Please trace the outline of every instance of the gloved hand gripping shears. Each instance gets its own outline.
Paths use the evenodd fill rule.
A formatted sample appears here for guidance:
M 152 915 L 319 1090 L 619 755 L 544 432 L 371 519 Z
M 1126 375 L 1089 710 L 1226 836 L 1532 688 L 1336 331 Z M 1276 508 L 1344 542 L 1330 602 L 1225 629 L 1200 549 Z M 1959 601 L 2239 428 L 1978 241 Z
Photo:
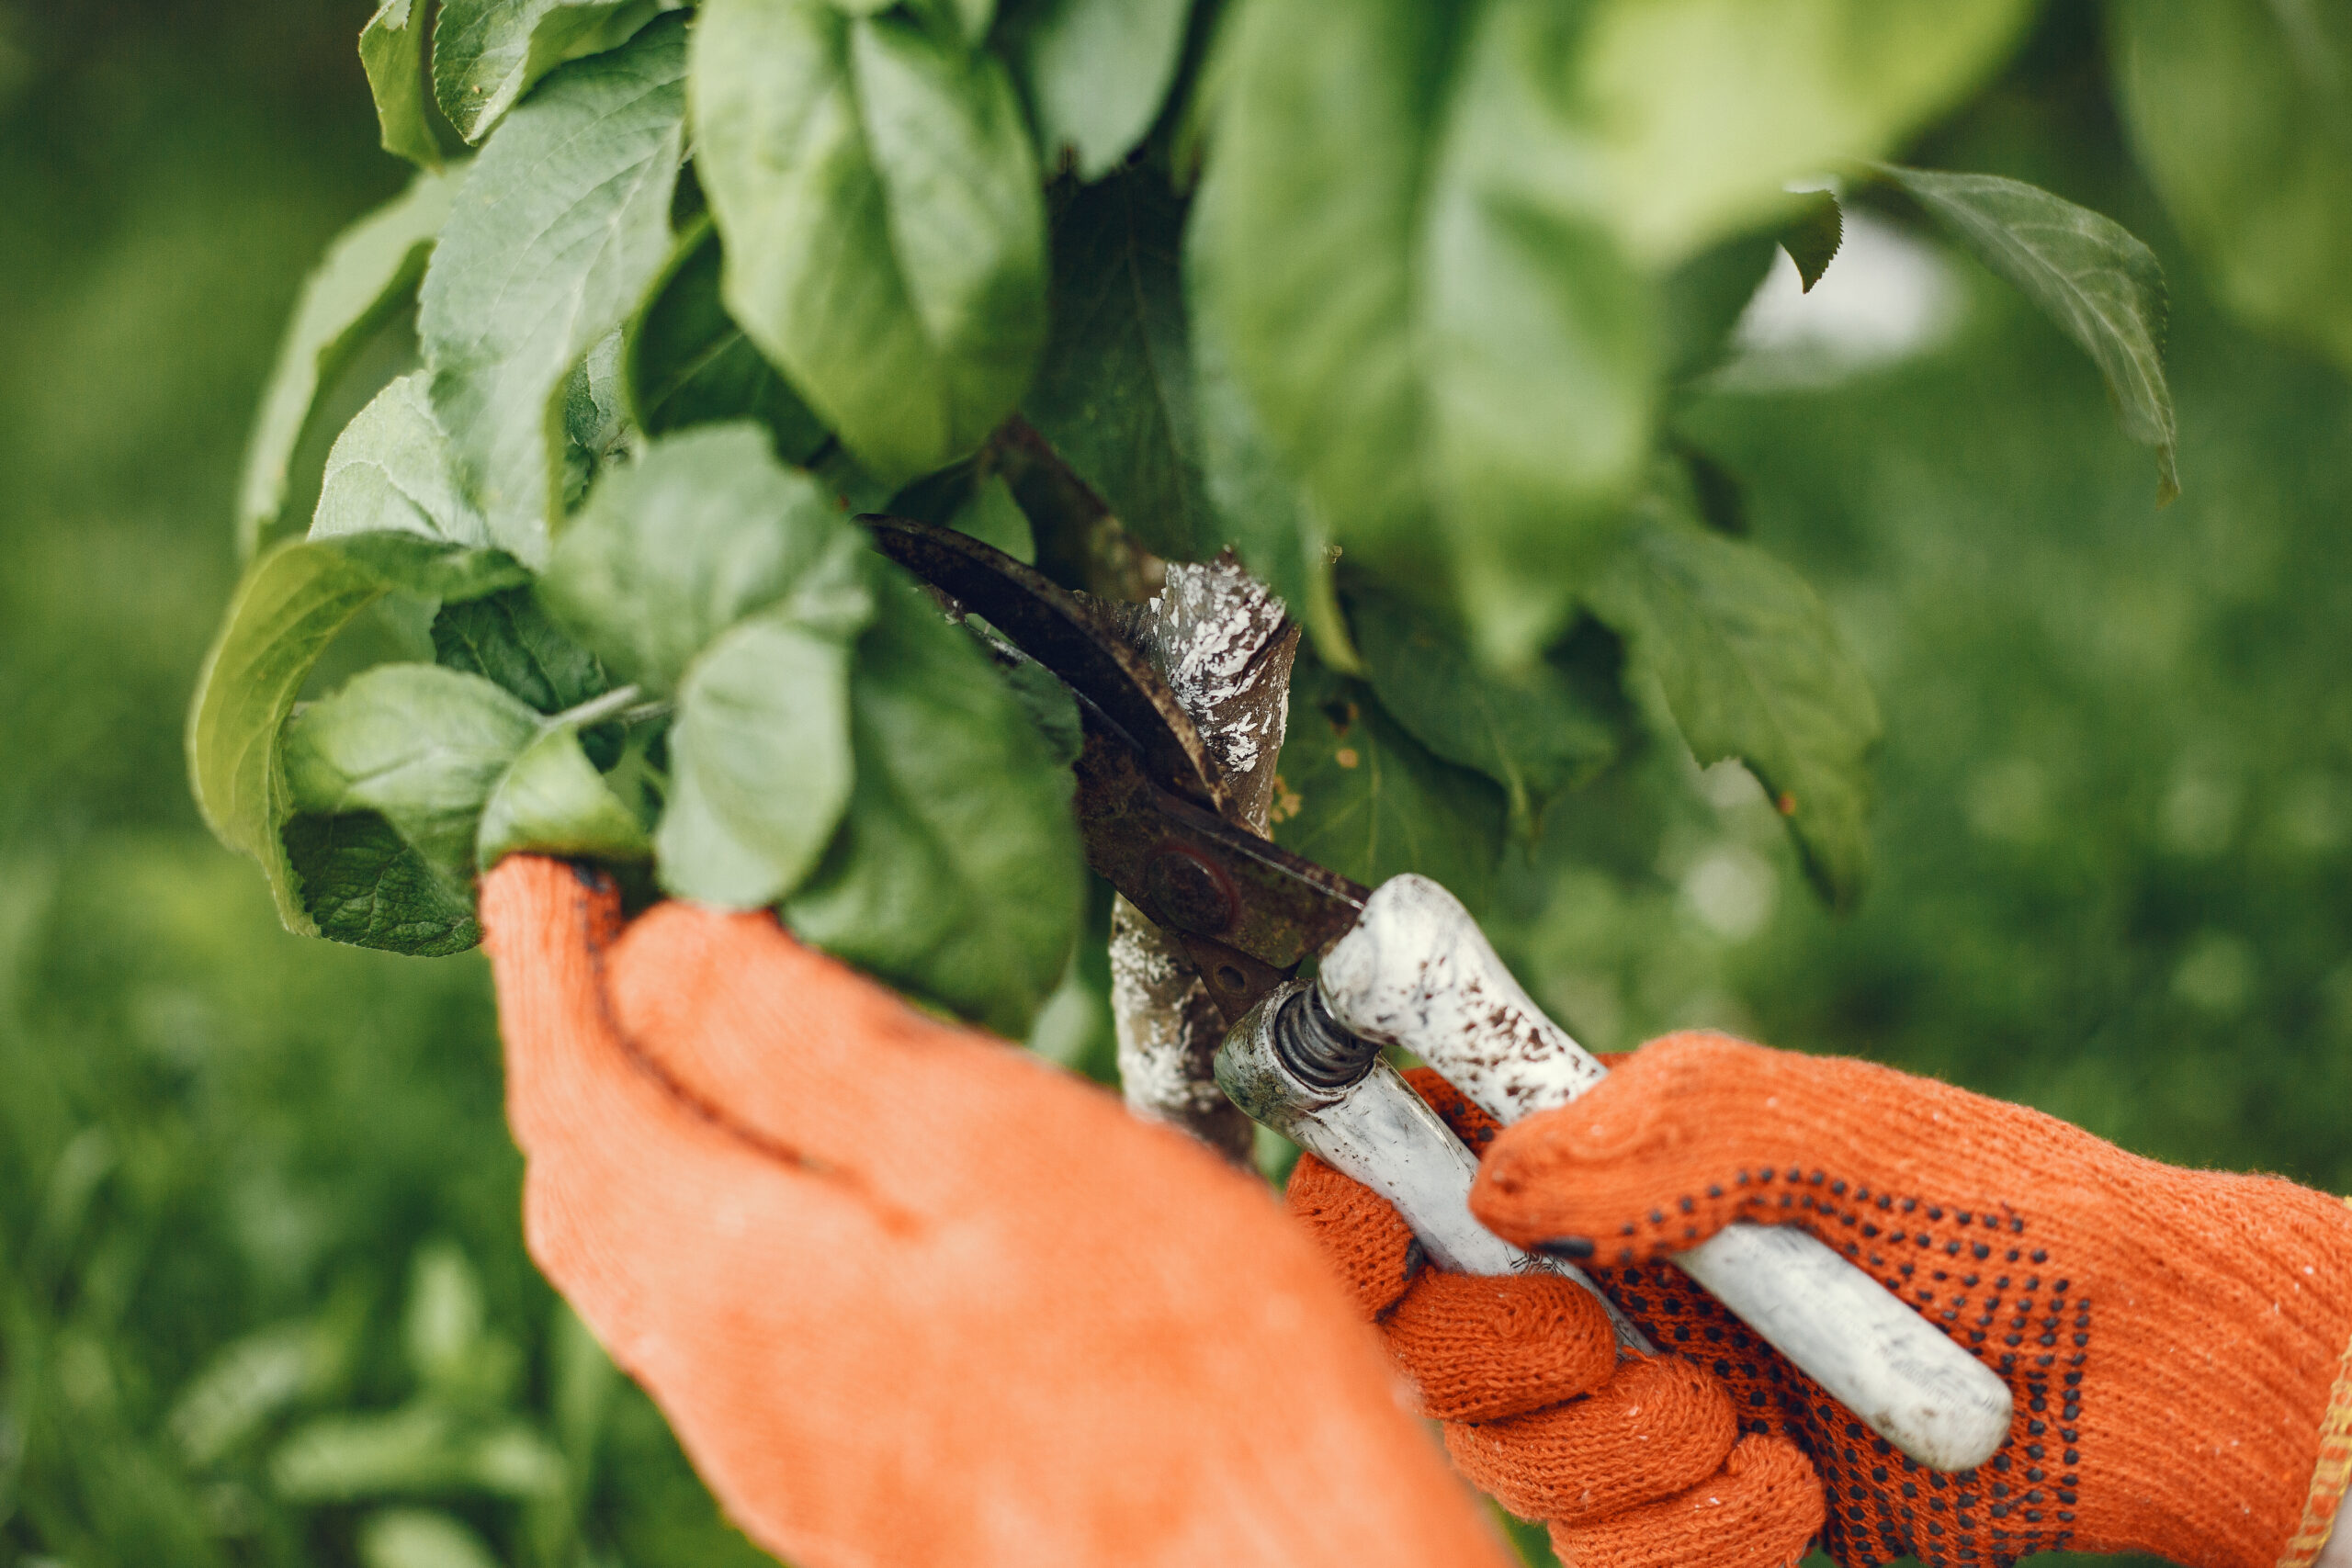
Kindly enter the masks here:
M 1467 1211 L 1476 1158 L 1378 1055 L 1384 1044 L 1412 1051 L 1504 1123 L 1569 1102 L 1606 1071 L 1542 1012 L 1507 972 L 1462 905 L 1428 878 L 1399 876 L 1374 892 L 1236 826 L 1221 771 L 1164 680 L 1120 637 L 1105 609 L 972 537 L 925 524 L 867 516 L 877 547 L 989 624 L 1069 688 L 1080 714 L 1085 743 L 1076 762 L 1078 822 L 1092 867 L 1172 937 L 1195 964 L 1232 1031 L 1217 1060 L 1218 1080 L 1244 1110 L 1391 1201 L 1441 1265 L 1476 1274 L 1551 1266 L 1600 1292 L 1568 1264 L 1532 1258 L 1488 1233 Z M 2012 1397 L 2002 1380 L 1852 1263 L 1795 1228 L 1734 1224 L 1675 1261 L 1882 1437 L 1921 1462 L 1949 1472 L 1985 1461 L 2009 1432 Z M 1622 1342 L 1639 1350 L 1647 1346 L 1611 1307 Z M 1295 978 L 1308 955 L 1320 960 L 1314 983 Z

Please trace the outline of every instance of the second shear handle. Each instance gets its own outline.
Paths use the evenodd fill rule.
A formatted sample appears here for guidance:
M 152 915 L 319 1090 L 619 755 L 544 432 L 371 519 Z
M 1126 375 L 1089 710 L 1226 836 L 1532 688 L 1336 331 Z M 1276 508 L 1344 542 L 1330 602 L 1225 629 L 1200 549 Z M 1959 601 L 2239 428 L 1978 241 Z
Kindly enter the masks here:
M 1917 1461 L 1944 1472 L 1972 1469 L 1988 1460 L 2009 1433 L 2011 1392 L 1998 1376 L 1853 1264 L 1809 1234 L 1792 1228 L 1734 1224 L 1673 1261 L 1876 1432 Z M 1359 922 L 1322 962 L 1317 984 L 1331 1016 L 1345 1028 L 1369 1039 L 1412 1051 L 1505 1124 L 1570 1101 L 1606 1076 L 1606 1069 L 1537 1008 L 1498 958 L 1466 909 L 1439 884 L 1409 874 L 1391 880 L 1373 894 Z

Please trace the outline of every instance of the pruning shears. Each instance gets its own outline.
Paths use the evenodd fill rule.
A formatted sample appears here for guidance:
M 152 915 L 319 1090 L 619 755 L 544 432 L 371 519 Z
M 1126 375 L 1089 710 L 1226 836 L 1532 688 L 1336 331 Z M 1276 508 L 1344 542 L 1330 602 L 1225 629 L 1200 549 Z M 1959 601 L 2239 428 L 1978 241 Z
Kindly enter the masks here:
M 933 525 L 874 514 L 862 518 L 880 550 L 975 615 L 1068 687 L 1080 716 L 1084 745 L 1075 763 L 1077 819 L 1090 863 L 1192 958 L 1229 1029 L 1216 1063 L 1219 1084 L 1243 1110 L 1389 1199 L 1441 1265 L 1476 1274 L 1554 1268 L 1601 1297 L 1628 1350 L 1650 1347 L 1592 1280 L 1568 1264 L 1523 1253 L 1484 1230 L 1466 1208 L 1477 1159 L 1380 1057 L 1384 1045 L 1413 1052 L 1504 1123 L 1572 1101 L 1607 1071 L 1540 1010 L 1509 973 L 1464 907 L 1434 881 L 1408 874 L 1371 891 L 1241 827 L 1225 774 L 1166 681 L 1125 637 L 1108 609 L 973 537 Z M 1986 1461 L 2007 1435 L 2013 1411 L 2007 1383 L 1854 1264 L 1795 1227 L 1733 1224 L 1673 1260 L 1880 1435 L 1925 1465 L 1957 1472 Z M 1319 961 L 1313 981 L 1296 977 L 1310 955 Z

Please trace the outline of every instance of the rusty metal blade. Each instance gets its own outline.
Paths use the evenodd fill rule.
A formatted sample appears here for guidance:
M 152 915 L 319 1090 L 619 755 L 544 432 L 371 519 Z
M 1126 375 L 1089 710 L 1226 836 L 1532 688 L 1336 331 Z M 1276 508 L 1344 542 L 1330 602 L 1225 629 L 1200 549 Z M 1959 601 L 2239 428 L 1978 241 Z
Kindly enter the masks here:
M 882 552 L 986 619 L 1007 638 L 1088 701 L 1126 738 L 1153 784 L 1222 814 L 1229 805 L 1223 773 L 1165 682 L 1144 656 L 1125 642 L 1097 602 L 1061 586 L 994 547 L 952 529 L 880 513 L 859 516 Z

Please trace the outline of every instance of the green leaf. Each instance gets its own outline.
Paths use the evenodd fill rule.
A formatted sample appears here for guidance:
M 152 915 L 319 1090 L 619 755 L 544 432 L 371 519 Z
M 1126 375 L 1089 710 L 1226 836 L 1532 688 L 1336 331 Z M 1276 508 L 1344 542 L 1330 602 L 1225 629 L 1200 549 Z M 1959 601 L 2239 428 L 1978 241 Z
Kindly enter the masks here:
M 693 35 L 697 167 L 725 243 L 724 296 L 730 312 L 869 471 L 892 481 L 928 472 L 974 449 L 1018 402 L 1046 336 L 1044 213 L 1036 163 L 1009 77 L 993 54 L 942 44 L 895 19 L 845 17 L 820 0 L 711 0 Z
M 1083 748 L 1084 739 L 1081 718 L 1071 692 L 1062 681 L 1032 660 L 992 646 L 988 649 L 1016 699 L 1046 743 L 1048 752 L 1057 767 L 1068 767 L 1074 763 Z
M 1407 871 L 1428 875 L 1443 884 L 1476 912 L 1490 900 L 1504 835 L 1505 805 L 1502 793 L 1486 779 L 1433 757 L 1388 715 L 1367 684 L 1335 673 L 1302 648 L 1293 679 L 1289 724 L 1281 757 L 1271 818 L 1276 842 L 1372 887 Z
M 949 624 L 894 567 L 871 626 L 857 646 L 852 678 L 852 725 L 857 783 L 839 834 L 812 879 L 784 905 L 785 919 L 803 939 L 1013 1039 L 1021 1039 L 1061 976 L 1074 940 L 1083 897 L 1083 863 L 1070 814 L 1071 775 L 1057 764 L 1034 721 L 970 637 Z
M 629 328 L 624 378 L 636 422 L 650 435 L 692 425 L 752 418 L 767 426 L 778 455 L 787 462 L 806 464 L 828 437 L 821 423 L 727 313 L 720 297 L 722 254 L 715 228 L 706 215 L 682 235 L 667 271 Z
M 562 394 L 562 476 L 560 511 L 567 514 L 575 510 L 600 472 L 612 465 L 628 460 L 633 434 L 623 380 L 623 333 L 617 329 L 594 344 L 568 376 Z
M 2139 160 L 2224 304 L 2250 322 L 2315 345 L 2352 370 L 2352 284 L 2347 283 L 2346 257 L 2352 254 L 2352 17 L 2342 6 L 2211 0 L 2194 6 L 2108 6 L 2113 80 Z
M 963 503 L 948 520 L 948 525 L 982 541 L 1027 564 L 1035 564 L 1035 547 L 1033 528 L 1008 485 L 999 474 L 980 477 Z
M 2178 495 L 2175 414 L 2160 356 L 2167 310 L 2161 265 L 2147 247 L 2113 220 L 2024 183 L 1991 175 L 1947 174 L 1885 165 L 1881 170 L 1991 269 L 2017 286 L 2084 350 L 2099 368 L 2126 435 L 2156 450 L 2160 506 Z
M 608 474 L 560 541 L 538 588 L 543 603 L 617 674 L 662 694 L 677 689 L 696 655 L 739 620 L 771 607 L 814 631 L 844 637 L 864 624 L 871 604 L 861 570 L 864 544 L 824 491 L 804 473 L 784 468 L 773 457 L 763 430 L 743 423 L 701 427 L 655 442 L 639 463 Z
M 516 588 L 463 603 L 443 605 L 430 626 L 437 662 L 448 668 L 487 678 L 543 714 L 555 714 L 605 693 L 609 683 L 592 653 L 550 621 L 529 588 Z
M 526 852 L 619 863 L 650 859 L 653 847 L 636 814 L 608 786 L 583 749 L 576 723 L 548 723 L 527 742 L 492 788 L 481 811 L 475 846 L 476 863 L 486 872 L 507 854 Z
M 1057 219 L 1053 240 L 1053 328 L 1036 380 L 1023 406 L 1027 417 L 1060 455 L 1095 488 L 1125 526 L 1157 555 L 1186 561 L 1214 554 L 1218 541 L 1203 480 L 1192 367 L 1179 266 L 1183 211 L 1157 173 L 1136 170 L 1078 193 Z
M 460 471 L 501 546 L 535 568 L 546 559 L 550 518 L 561 497 L 566 380 L 583 355 L 632 314 L 671 252 L 668 213 L 684 143 L 684 23 L 672 17 L 649 28 L 623 48 L 563 67 L 511 114 L 484 148 L 459 194 L 424 276 L 420 321 L 435 412 L 455 444 Z
M 672 893 L 722 907 L 752 908 L 774 901 L 801 884 L 830 842 L 851 792 L 853 774 L 849 708 L 849 652 L 845 642 L 775 617 L 760 616 L 732 627 L 695 661 L 681 687 L 676 721 L 670 732 L 671 794 L 656 834 L 660 881 Z
M 191 787 L 207 825 L 226 847 L 256 859 L 269 881 L 282 923 L 300 934 L 318 934 L 318 928 L 300 899 L 279 832 L 293 810 L 279 755 L 279 734 L 305 679 L 331 639 L 359 613 L 390 590 L 384 577 L 332 545 L 289 541 L 257 557 L 232 598 L 220 632 L 199 674 L 186 732 Z
M 1664 362 L 1669 382 L 1683 384 L 1721 363 L 1729 353 L 1733 334 L 1746 309 L 1770 271 L 1776 245 L 1768 235 L 1746 234 L 1720 243 L 1679 264 L 1658 280 Z
M 368 1517 L 360 1526 L 357 1540 L 358 1556 L 365 1568 L 499 1568 L 498 1560 L 471 1529 L 451 1516 L 437 1511 L 411 1508 L 384 1509 Z
M 456 887 L 468 886 L 474 865 L 477 826 L 492 790 L 540 728 L 539 715 L 488 680 L 435 665 L 387 664 L 363 671 L 334 694 L 295 712 L 283 737 L 284 765 L 291 801 L 297 811 L 321 817 L 371 810 L 388 820 L 435 872 Z
M 388 821 L 377 814 L 365 812 L 335 817 L 295 816 L 282 829 L 283 849 L 289 863 L 292 888 L 311 933 L 342 943 L 420 956 L 442 956 L 475 948 L 481 939 L 471 896 L 437 874 Z
M 1034 0 L 1006 17 L 1005 40 L 1033 107 L 1046 162 L 1050 166 L 1067 161 L 1083 182 L 1096 181 L 1127 156 L 1157 119 L 1183 53 L 1191 0 Z
M 1332 584 L 1333 547 L 1329 532 L 1301 484 L 1275 455 L 1248 394 L 1235 378 L 1214 316 L 1200 306 L 1192 287 L 1201 272 L 1189 259 L 1210 242 L 1214 213 L 1196 209 L 1187 237 L 1185 278 L 1192 320 L 1191 359 L 1203 480 L 1215 516 L 1208 536 L 1231 545 L 1246 567 L 1284 601 L 1288 613 L 1304 626 L 1326 665 L 1348 673 L 1360 673 L 1361 665 Z
M 1803 292 L 1809 292 L 1824 275 L 1843 243 L 1842 210 L 1835 193 L 1818 190 L 1802 197 L 1799 214 L 1779 231 L 1778 242 L 1798 269 Z
M 1655 676 L 1693 755 L 1702 765 L 1736 756 L 1756 775 L 1789 823 L 1807 869 L 1826 895 L 1842 906 L 1858 897 L 1867 874 L 1871 758 L 1881 734 L 1880 712 L 1867 680 L 1841 642 L 1820 599 L 1797 573 L 1756 547 L 1679 520 L 1652 518 L 1639 524 L 1589 599 L 1594 614 L 1626 637 L 1634 665 Z
M 1771 219 L 1786 204 L 1785 183 L 1885 153 L 1962 100 L 2005 60 L 2038 8 L 2035 0 L 1603 0 L 1593 7 L 1588 36 L 1561 73 L 1591 138 L 1578 176 L 1596 186 L 1612 230 L 1637 257 L 1669 265 L 1719 239 Z
M 431 407 L 427 374 L 419 371 L 392 381 L 345 428 L 329 455 L 310 536 L 320 540 L 372 533 L 400 533 L 467 548 L 491 547 L 491 528 L 468 494 L 457 468 L 454 449 Z
M 421 1403 L 382 1415 L 340 1415 L 319 1417 L 296 1429 L 273 1455 L 268 1471 L 277 1494 L 289 1501 L 311 1503 L 347 1502 L 366 1497 L 462 1491 L 516 1498 L 550 1498 L 560 1495 L 565 1480 L 561 1455 L 522 1423 L 510 1421 L 483 1428 L 461 1422 L 456 1413 L 439 1404 Z
M 606 51 L 624 44 L 663 11 L 675 9 L 682 0 L 443 0 L 433 51 L 433 84 L 439 107 L 469 143 L 479 143 L 534 84 L 562 63 Z
M 437 168 L 444 160 L 427 106 L 426 64 L 431 0 L 384 0 L 360 32 L 358 49 L 377 111 L 382 148 L 427 170 Z
M 1564 674 L 1540 663 L 1521 673 L 1503 677 L 1483 671 L 1462 646 L 1397 597 L 1374 592 L 1352 598 L 1352 623 L 1370 682 L 1385 712 L 1438 758 L 1477 771 L 1504 787 L 1513 829 L 1527 840 L 1535 838 L 1544 808 L 1554 796 L 1591 778 L 1613 760 L 1620 745 L 1612 716 L 1577 692 Z
M 264 536 L 280 525 L 287 500 L 289 464 L 319 412 L 319 400 L 375 333 L 410 303 L 460 178 L 455 171 L 420 173 L 402 196 L 356 222 L 334 242 L 304 286 L 248 442 L 238 501 L 238 533 L 241 553 L 249 558 Z
M 1457 611 L 1486 662 L 1525 663 L 1570 615 L 1574 591 L 1613 538 L 1649 446 L 1658 368 L 1651 299 L 1605 226 L 1609 215 L 1572 173 L 1589 160 L 1584 130 L 1561 105 L 1556 75 L 1574 54 L 1575 17 L 1542 0 L 1493 0 L 1467 26 L 1413 0 L 1327 7 L 1311 0 L 1264 0 L 1242 12 L 1196 219 L 1209 227 L 1193 250 L 1195 294 L 1277 453 L 1301 474 L 1340 545 L 1389 581 Z

